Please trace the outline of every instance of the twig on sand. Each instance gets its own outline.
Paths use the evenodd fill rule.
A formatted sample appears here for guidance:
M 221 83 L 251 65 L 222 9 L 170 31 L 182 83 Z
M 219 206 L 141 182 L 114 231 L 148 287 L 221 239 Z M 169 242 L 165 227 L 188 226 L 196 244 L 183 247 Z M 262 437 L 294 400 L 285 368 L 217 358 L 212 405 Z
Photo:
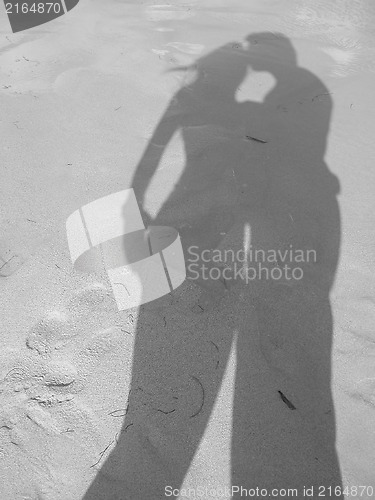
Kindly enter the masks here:
M 268 141 L 261 139 L 251 136 L 246 135 L 246 137 L 248 140 L 252 140 L 256 142 L 259 142 L 264 144 L 268 142 Z
M 212 341 L 210 341 L 211 345 L 212 343 L 218 352 L 219 352 L 219 348 L 218 348 L 217 344 Z
M 217 345 L 212 341 L 209 342 L 213 345 L 214 345 L 214 347 L 216 348 L 218 355 L 219 353 L 219 349 Z M 218 358 L 215 369 L 217 369 L 219 365 L 219 360 Z
M 121 327 L 121 331 L 130 335 L 132 334 L 128 331 L 122 328 Z
M 16 366 L 9 370 L 3 379 L 3 381 L 6 381 L 7 378 L 11 373 L 16 372 L 17 375 L 21 376 L 21 377 L 25 375 L 25 369 L 22 367 L 18 367 Z
M 28 218 L 25 219 L 30 222 L 36 223 L 36 221 Z
M 127 429 L 131 426 L 135 424 L 133 423 L 131 423 L 127 425 L 121 432 L 122 433 L 127 432 Z
M 196 412 L 192 415 L 191 414 L 190 418 L 193 418 L 197 416 L 201 411 L 204 405 L 205 397 L 205 391 L 203 386 L 201 382 L 197 377 L 193 376 L 190 376 L 200 385 L 202 392 L 202 401 L 200 406 Z
M 131 392 L 131 389 L 128 394 L 127 403 L 127 404 L 126 408 L 118 409 L 112 411 L 108 414 L 110 415 L 117 418 L 118 417 L 123 417 L 128 414 L 129 408 L 129 404 L 130 406 L 129 400 Z M 116 414 L 119 412 L 125 412 L 122 414 Z
M 124 287 L 130 297 L 130 294 L 127 288 L 123 283 L 117 282 L 113 284 L 118 285 L 120 285 Z
M 31 60 L 27 58 L 24 56 L 22 56 L 23 59 L 28 62 L 33 62 L 37 65 L 40 65 L 40 62 L 36 60 Z
M 312 102 L 319 97 L 328 95 L 332 95 L 334 93 L 330 92 L 325 92 L 327 93 L 322 93 L 315 96 L 311 99 Z
M 1 269 L 12 260 L 17 256 L 13 255 L 9 260 L 5 261 L 2 259 L 1 259 L 4 263 L 0 268 Z
M 128 412 L 128 406 L 126 408 L 113 410 L 114 411 L 109 412 L 109 415 L 113 416 L 111 417 L 116 417 L 116 418 L 120 417 L 124 417 Z M 122 413 L 118 414 L 119 412 L 124 412 Z
M 170 411 L 165 411 L 160 409 L 156 409 L 157 411 L 162 413 L 166 415 L 169 414 L 170 414 L 176 411 L 176 409 L 168 410 Z
M 294 410 L 296 410 L 296 408 L 290 400 L 279 390 L 278 391 L 278 392 L 283 402 L 287 405 L 289 409 Z
M 97 462 L 90 466 L 90 468 L 92 468 L 99 464 L 100 461 L 102 460 L 103 456 L 108 449 L 113 443 L 117 442 L 115 437 L 115 440 L 111 441 L 106 447 L 104 450 L 99 453 L 100 457 Z

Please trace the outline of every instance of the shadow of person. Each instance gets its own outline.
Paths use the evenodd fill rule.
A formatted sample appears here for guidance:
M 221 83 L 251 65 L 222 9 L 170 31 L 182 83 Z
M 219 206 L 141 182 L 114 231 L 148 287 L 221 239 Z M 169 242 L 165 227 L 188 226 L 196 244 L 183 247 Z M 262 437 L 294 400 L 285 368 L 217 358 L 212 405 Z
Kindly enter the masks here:
M 134 174 L 133 187 L 147 224 L 172 226 L 180 231 L 190 279 L 175 291 L 139 308 L 133 360 L 131 387 L 122 430 L 84 499 L 165 499 L 167 488 L 180 488 L 195 458 L 190 483 L 204 488 L 218 451 L 203 455 L 197 452 L 214 413 L 219 394 L 228 367 L 232 366 L 235 377 L 231 427 L 229 431 L 232 498 L 241 498 L 240 488 L 297 488 L 296 496 L 341 495 L 329 491 L 342 486 L 335 446 L 335 418 L 330 386 L 331 368 L 332 318 L 329 293 L 334 279 L 340 244 L 340 216 L 336 197 L 340 186 L 324 161 L 332 104 L 331 96 L 321 80 L 297 65 L 295 50 L 288 39 L 281 34 L 259 33 L 250 35 L 244 44 L 227 44 L 195 62 L 196 77 L 177 92 L 157 126 Z M 173 183 L 173 165 L 163 178 L 157 168 L 175 133 L 180 132 L 185 152 L 185 166 L 177 182 Z M 253 98 L 240 103 L 236 97 L 248 73 L 251 79 L 249 89 L 265 84 L 264 74 L 272 77 L 274 84 L 260 103 Z M 157 198 L 158 186 L 169 181 L 170 193 L 155 216 L 145 210 L 146 191 Z M 219 433 L 221 415 L 217 415 L 215 430 Z M 303 488 L 314 488 L 313 494 L 305 494 Z M 274 499 L 289 495 L 273 492 Z M 156 181 L 155 193 L 150 188 L 151 180 Z M 238 259 L 241 250 L 247 259 Z M 261 497 L 260 489 L 251 496 Z M 212 258 L 220 253 L 219 263 Z M 225 484 L 209 485 L 220 489 Z M 207 445 L 217 451 L 213 442 Z

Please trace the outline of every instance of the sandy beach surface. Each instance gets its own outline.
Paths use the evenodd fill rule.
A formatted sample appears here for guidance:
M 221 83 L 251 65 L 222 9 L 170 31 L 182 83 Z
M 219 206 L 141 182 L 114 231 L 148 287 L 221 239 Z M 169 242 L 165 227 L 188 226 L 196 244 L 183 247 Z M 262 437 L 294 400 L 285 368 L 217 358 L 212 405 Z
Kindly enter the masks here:
M 141 500 L 171 498 L 317 498 L 375 499 L 375 184 L 374 157 L 375 13 L 372 1 L 274 0 L 174 0 L 170 2 L 113 0 L 82 0 L 69 13 L 52 22 L 13 35 L 4 8 L 0 7 L 1 196 L 0 211 L 0 326 L 0 500 Z M 178 229 L 188 262 L 189 248 L 216 250 L 221 257 L 215 268 L 233 270 L 234 263 L 223 257 L 225 250 L 315 251 L 314 262 L 298 261 L 304 276 L 291 279 L 188 279 L 173 292 L 143 306 L 119 312 L 106 276 L 102 271 L 85 273 L 72 266 L 65 224 L 70 214 L 93 200 L 133 187 L 146 223 Z M 290 265 L 299 260 L 289 252 Z

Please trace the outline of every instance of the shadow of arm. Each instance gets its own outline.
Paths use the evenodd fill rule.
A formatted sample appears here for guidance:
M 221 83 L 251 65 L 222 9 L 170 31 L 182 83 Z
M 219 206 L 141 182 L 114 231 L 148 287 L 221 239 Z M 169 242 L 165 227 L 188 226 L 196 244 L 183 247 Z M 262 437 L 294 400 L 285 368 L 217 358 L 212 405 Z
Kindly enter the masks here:
M 180 126 L 180 118 L 172 105 L 170 105 L 159 122 L 139 162 L 134 175 L 132 186 L 136 194 L 140 206 L 143 206 L 145 193 L 156 171 L 165 150 L 172 137 Z

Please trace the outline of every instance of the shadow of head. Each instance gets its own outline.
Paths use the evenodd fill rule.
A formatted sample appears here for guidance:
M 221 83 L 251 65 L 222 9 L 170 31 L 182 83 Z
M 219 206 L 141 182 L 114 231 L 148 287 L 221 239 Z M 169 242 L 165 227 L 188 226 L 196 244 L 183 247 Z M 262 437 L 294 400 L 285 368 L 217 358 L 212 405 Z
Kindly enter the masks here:
M 246 49 L 249 60 L 249 65 L 256 71 L 270 71 L 270 67 L 291 68 L 298 66 L 296 52 L 290 40 L 283 34 L 267 32 L 262 32 L 260 33 L 251 34 L 246 37 L 247 45 Z

